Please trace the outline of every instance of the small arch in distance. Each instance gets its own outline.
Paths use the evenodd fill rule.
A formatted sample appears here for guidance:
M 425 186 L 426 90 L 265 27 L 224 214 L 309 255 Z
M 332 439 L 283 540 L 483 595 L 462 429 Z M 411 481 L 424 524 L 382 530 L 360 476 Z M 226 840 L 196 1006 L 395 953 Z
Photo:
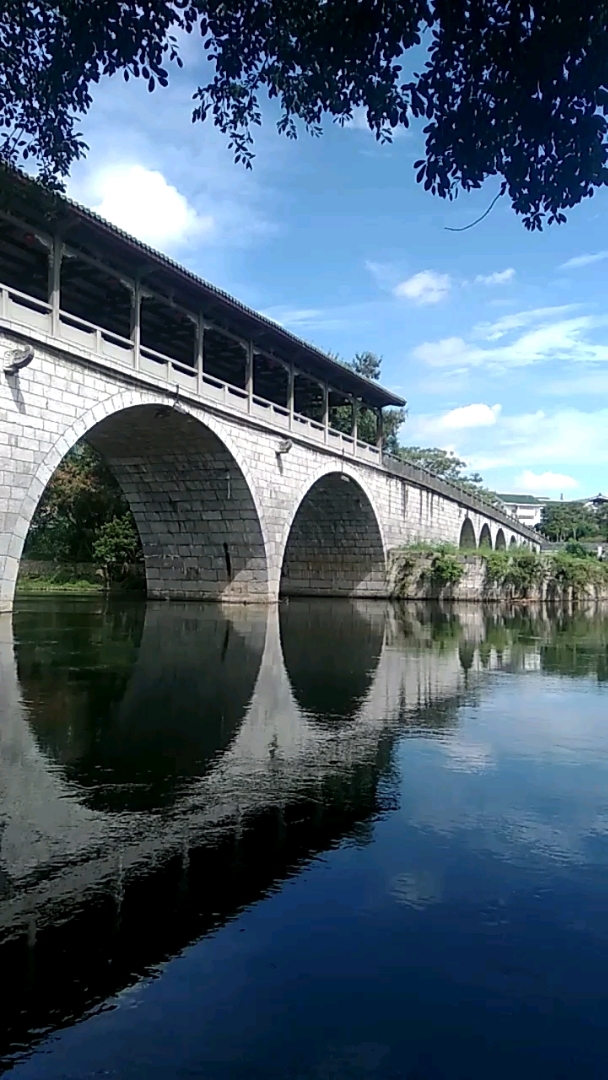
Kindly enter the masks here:
M 491 532 L 489 526 L 485 522 L 481 530 L 479 544 L 479 549 L 492 549 L 492 541 Z
M 464 550 L 476 550 L 477 546 L 475 532 L 473 525 L 470 519 L 467 517 L 464 521 L 461 528 L 459 543 L 459 547 Z

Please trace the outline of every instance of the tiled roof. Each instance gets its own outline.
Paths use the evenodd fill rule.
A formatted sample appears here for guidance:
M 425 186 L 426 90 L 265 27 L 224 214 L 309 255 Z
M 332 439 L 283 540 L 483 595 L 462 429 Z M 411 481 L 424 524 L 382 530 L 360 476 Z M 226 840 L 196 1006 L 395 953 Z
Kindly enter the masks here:
M 223 290 L 211 284 L 165 255 L 131 236 L 90 209 L 59 193 L 51 192 L 37 181 L 20 170 L 2 163 L 0 167 L 0 175 L 4 182 L 28 191 L 32 198 L 48 205 L 54 201 L 98 231 L 102 235 L 111 236 L 118 245 L 134 254 L 144 254 L 149 264 L 161 265 L 179 281 L 188 282 L 203 296 L 211 297 L 228 312 L 240 315 L 277 342 L 289 347 L 321 368 L 330 382 L 332 374 L 355 395 L 381 407 L 387 405 L 403 406 L 405 402 L 401 396 L 354 372 L 343 363 L 295 335 L 275 321 L 250 308 Z
M 531 495 L 505 494 L 497 493 L 497 498 L 505 503 L 512 504 L 524 505 L 543 506 L 550 499 L 537 497 Z

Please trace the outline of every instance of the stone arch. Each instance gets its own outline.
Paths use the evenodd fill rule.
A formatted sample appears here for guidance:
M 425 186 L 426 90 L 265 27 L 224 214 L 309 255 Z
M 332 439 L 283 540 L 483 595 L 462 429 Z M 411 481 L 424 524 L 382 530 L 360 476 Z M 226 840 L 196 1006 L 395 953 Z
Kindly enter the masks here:
M 512 535 L 509 544 L 509 549 L 513 549 L 518 547 L 518 543 L 517 539 L 515 535 Z
M 48 481 L 70 448 L 83 436 L 102 454 L 123 489 L 138 527 L 144 553 L 148 595 L 161 598 L 204 599 L 240 602 L 269 599 L 266 532 L 250 477 L 221 422 L 205 414 L 204 419 L 197 413 L 165 396 L 125 393 L 108 397 L 79 420 L 58 439 L 33 478 L 22 505 L 18 532 L 21 536 L 16 565 L 35 509 Z
M 460 533 L 459 544 L 459 548 L 467 550 L 473 550 L 477 547 L 475 531 L 471 519 L 467 517 L 463 522 Z
M 492 549 L 492 538 L 490 528 L 488 524 L 484 522 L 480 533 L 479 544 L 479 548 Z
M 297 501 L 283 547 L 280 586 L 280 594 L 284 596 L 339 596 L 386 597 L 386 563 L 384 542 L 372 500 L 358 477 L 345 470 L 338 472 L 329 468 L 310 483 Z
M 499 528 L 496 535 L 495 545 L 495 550 L 506 550 L 506 541 L 505 534 L 502 528 Z

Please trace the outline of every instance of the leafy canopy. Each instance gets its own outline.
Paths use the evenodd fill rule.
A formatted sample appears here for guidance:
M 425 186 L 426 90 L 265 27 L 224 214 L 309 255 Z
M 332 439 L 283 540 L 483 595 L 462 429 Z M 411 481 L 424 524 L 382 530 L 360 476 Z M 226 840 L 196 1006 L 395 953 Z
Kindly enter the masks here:
M 205 80 L 194 92 L 193 120 L 211 119 L 227 137 L 237 160 L 252 164 L 252 129 L 261 123 L 264 99 L 279 103 L 278 131 L 295 138 L 299 126 L 319 135 L 326 116 L 343 125 L 360 109 L 378 140 L 385 141 L 416 118 L 424 124 L 425 151 L 416 165 L 418 181 L 435 194 L 450 199 L 494 176 L 529 230 L 565 220 L 564 212 L 607 182 L 608 0 L 452 0 L 232 0 L 25 0 L 4 6 L 0 16 L 0 158 L 15 163 L 32 157 L 46 182 L 56 182 L 86 149 L 78 128 L 79 118 L 89 109 L 95 84 L 104 76 L 122 72 L 125 78 L 144 78 L 150 90 L 168 84 L 170 64 L 180 64 L 177 36 L 194 32 L 202 36 Z
M 117 547 L 115 522 L 122 523 L 122 539 L 125 544 L 131 543 L 129 550 L 133 562 L 142 558 L 139 537 L 126 500 L 119 486 L 99 454 L 85 442 L 80 442 L 68 453 L 51 478 L 36 510 L 28 535 L 25 549 L 26 557 L 66 562 L 94 562 L 99 558 L 94 549 L 100 537 L 105 537 L 104 553 L 113 537 Z M 128 561 L 127 556 L 119 555 L 116 560 Z
M 588 537 L 595 537 L 601 533 L 602 519 L 598 519 L 594 511 L 587 507 L 582 502 L 568 501 L 560 501 L 546 504 L 543 508 L 538 530 L 546 539 L 552 542 L 576 541 Z
M 499 501 L 495 493 L 484 487 L 482 476 L 477 472 L 468 473 L 466 462 L 450 451 L 434 447 L 423 448 L 416 446 L 399 447 L 396 454 L 401 460 L 425 469 L 440 478 L 458 485 L 471 493 L 480 495 L 489 501 L 495 503 Z

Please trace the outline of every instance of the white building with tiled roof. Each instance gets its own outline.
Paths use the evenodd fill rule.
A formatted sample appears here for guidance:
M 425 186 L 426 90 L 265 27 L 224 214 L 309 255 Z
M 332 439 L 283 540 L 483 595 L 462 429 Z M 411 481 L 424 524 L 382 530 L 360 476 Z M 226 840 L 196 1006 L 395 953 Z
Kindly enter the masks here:
M 496 495 L 502 504 L 506 512 L 510 514 L 523 524 L 533 529 L 540 523 L 543 508 L 550 500 L 549 498 L 523 494 L 500 494 Z

